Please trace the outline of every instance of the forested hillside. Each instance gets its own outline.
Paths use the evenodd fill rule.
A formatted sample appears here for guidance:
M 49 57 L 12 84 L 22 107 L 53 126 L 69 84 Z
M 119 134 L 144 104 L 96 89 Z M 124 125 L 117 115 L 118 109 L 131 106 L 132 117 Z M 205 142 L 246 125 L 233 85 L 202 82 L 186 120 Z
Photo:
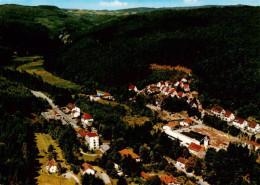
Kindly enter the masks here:
M 114 86 L 118 87 L 125 84 L 136 82 L 145 78 L 152 72 L 149 69 L 149 64 L 154 63 L 187 66 L 193 70 L 193 74 L 197 76 L 198 80 L 195 84 L 195 88 L 204 94 L 205 99 L 210 99 L 214 98 L 222 102 L 215 102 L 230 110 L 234 110 L 240 107 L 244 109 L 251 110 L 250 113 L 259 117 L 259 110 L 257 106 L 260 101 L 260 95 L 258 92 L 258 88 L 260 81 L 259 69 L 260 19 L 260 8 L 243 6 L 235 7 L 216 7 L 185 10 L 160 10 L 127 16 L 94 28 L 89 32 L 78 34 L 70 45 L 61 48 L 56 52 L 46 56 L 46 60 L 45 65 L 47 69 L 57 73 L 65 78 L 80 84 L 83 84 L 91 79 L 99 83 L 103 86 Z M 244 115 L 248 115 L 248 113 L 239 111 Z

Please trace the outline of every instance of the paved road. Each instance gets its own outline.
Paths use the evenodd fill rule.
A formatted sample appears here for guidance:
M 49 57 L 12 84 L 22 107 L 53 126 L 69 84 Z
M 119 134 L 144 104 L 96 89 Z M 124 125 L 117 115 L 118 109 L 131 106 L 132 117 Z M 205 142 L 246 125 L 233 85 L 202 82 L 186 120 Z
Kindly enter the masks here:
M 59 107 L 55 105 L 51 99 L 41 92 L 37 91 L 35 91 L 31 90 L 32 94 L 37 97 L 43 98 L 43 99 L 47 100 L 47 101 L 57 113 L 61 115 L 61 119 L 62 121 L 72 125 L 74 128 L 78 128 L 77 124 L 76 126 L 76 121 L 72 119 L 69 117 L 58 108 Z
M 80 184 L 80 180 L 79 182 L 78 176 L 77 178 L 72 172 L 68 172 L 64 174 L 61 175 L 65 178 L 74 178 L 75 181 L 79 184 Z

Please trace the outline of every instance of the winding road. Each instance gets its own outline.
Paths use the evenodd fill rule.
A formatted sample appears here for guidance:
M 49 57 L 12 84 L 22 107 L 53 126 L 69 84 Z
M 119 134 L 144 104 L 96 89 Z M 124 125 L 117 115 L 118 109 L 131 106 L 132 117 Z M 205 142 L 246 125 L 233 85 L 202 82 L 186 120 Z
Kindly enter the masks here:
M 72 125 L 74 128 L 78 128 L 78 127 L 75 120 L 72 119 L 67 115 L 60 110 L 53 102 L 53 100 L 52 100 L 44 94 L 42 92 L 36 91 L 31 90 L 32 94 L 37 97 L 40 98 L 47 100 L 47 101 L 56 112 L 61 115 L 61 119 L 62 121 L 67 123 L 68 124 Z

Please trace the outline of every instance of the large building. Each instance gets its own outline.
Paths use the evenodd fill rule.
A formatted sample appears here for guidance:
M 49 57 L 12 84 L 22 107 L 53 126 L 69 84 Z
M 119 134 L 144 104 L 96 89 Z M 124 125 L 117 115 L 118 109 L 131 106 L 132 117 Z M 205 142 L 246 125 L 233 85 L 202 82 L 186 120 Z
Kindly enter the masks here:
M 99 149 L 99 135 L 96 133 L 89 132 L 88 130 L 84 131 L 79 131 L 78 134 L 80 136 L 86 139 L 86 140 L 88 144 L 89 149 L 91 150 L 95 150 Z
M 166 128 L 168 127 L 165 127 L 164 132 L 172 139 L 176 139 L 180 140 L 180 141 L 182 145 L 187 147 L 192 143 L 194 143 L 198 145 L 202 145 L 202 143 L 205 147 L 206 148 L 208 146 L 209 142 L 208 136 L 192 131 L 187 132 L 185 131 L 169 129 Z

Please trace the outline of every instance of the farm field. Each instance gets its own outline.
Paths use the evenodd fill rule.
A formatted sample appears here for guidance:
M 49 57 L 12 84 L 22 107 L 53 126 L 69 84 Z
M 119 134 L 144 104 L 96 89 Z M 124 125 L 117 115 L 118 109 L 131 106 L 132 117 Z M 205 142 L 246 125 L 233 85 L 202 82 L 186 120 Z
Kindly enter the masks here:
M 17 67 L 17 70 L 20 71 L 24 70 L 29 73 L 31 74 L 35 74 L 42 77 L 43 80 L 48 83 L 52 85 L 54 85 L 58 87 L 70 89 L 78 90 L 82 87 L 78 85 L 67 80 L 65 80 L 59 77 L 55 76 L 51 73 L 45 70 L 43 65 L 44 61 L 45 60 L 40 59 L 36 61 L 33 60 L 35 60 L 35 56 L 33 57 L 19 57 L 13 60 L 18 62 L 18 64 L 20 63 L 25 63 L 23 64 Z M 28 61 L 27 63 L 26 63 L 23 62 Z

